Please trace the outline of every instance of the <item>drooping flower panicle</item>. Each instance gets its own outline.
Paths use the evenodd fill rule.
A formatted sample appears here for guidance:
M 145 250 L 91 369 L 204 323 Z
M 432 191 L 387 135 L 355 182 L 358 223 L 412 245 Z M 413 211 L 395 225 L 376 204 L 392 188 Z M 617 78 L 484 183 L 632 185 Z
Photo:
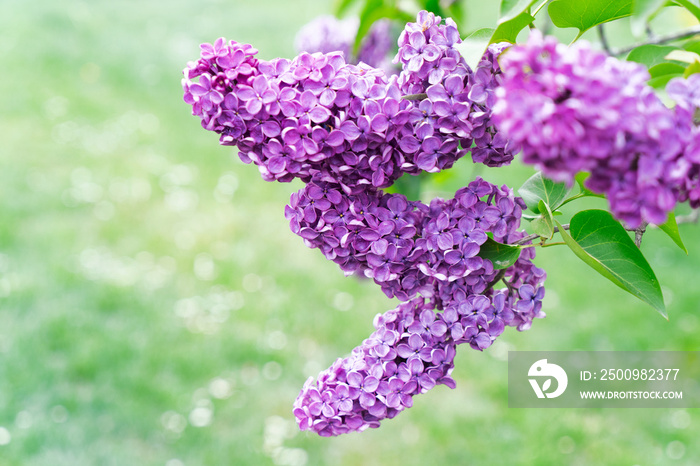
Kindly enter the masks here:
M 550 178 L 571 183 L 578 172 L 590 172 L 585 185 L 594 192 L 606 194 L 614 215 L 634 229 L 643 222 L 662 224 L 676 204 L 678 194 L 687 174 L 684 152 L 692 133 L 688 114 L 667 108 L 646 82 L 650 78 L 645 68 L 637 63 L 618 60 L 594 50 L 584 40 L 568 47 L 551 37 L 543 37 L 536 31 L 532 31 L 528 43 L 511 47 L 500 61 L 503 68 L 502 85 L 496 89 L 496 102 L 493 108 L 493 118 L 501 135 L 522 148 L 523 161 L 534 165 Z

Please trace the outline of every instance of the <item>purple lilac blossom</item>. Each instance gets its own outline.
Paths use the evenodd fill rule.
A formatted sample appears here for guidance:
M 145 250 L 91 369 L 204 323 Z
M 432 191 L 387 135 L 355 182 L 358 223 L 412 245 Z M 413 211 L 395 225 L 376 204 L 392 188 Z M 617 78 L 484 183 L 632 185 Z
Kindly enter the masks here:
M 689 135 L 690 140 L 686 145 L 680 170 L 684 174 L 680 185 L 678 197 L 680 202 L 688 201 L 691 207 L 696 209 L 700 207 L 700 130 L 694 123 L 694 118 L 700 106 L 700 75 L 694 74 L 685 79 L 675 77 L 667 84 L 666 89 L 668 96 L 676 102 L 675 110 L 679 133 Z
M 347 197 L 337 185 L 313 181 L 293 196 L 286 212 L 292 230 L 303 238 L 307 246 L 319 249 L 348 273 L 361 271 L 380 285 L 388 296 L 395 296 L 403 302 L 399 307 L 375 318 L 375 332 L 345 359 L 339 359 L 328 369 L 306 383 L 294 405 L 294 414 L 301 429 L 313 431 L 323 436 L 332 436 L 378 426 L 383 419 L 392 418 L 412 404 L 412 397 L 442 383 L 454 389 L 454 380 L 450 377 L 457 345 L 466 343 L 474 349 L 484 351 L 509 325 L 526 331 L 534 318 L 544 318 L 541 308 L 546 274 L 532 263 L 534 248 L 524 249 L 516 263 L 505 270 L 495 270 L 492 263 L 477 256 L 481 244 L 486 241 L 488 231 L 498 241 L 515 242 L 526 235 L 518 230 L 524 202 L 505 186 L 499 188 L 479 178 L 456 192 L 453 200 L 434 199 L 430 206 L 407 201 L 403 195 L 369 192 Z M 496 291 L 494 286 L 502 280 L 507 287 Z
M 649 77 L 645 68 L 637 63 L 621 61 L 594 50 L 583 40 L 568 48 L 552 37 L 543 38 L 538 31 L 532 31 L 527 44 L 514 46 L 501 58 L 502 84 L 496 90 L 496 102 L 493 108 L 493 118 L 501 135 L 522 148 L 523 161 L 534 165 L 546 175 L 556 180 L 572 183 L 574 175 L 581 171 L 591 172 L 585 185 L 594 192 L 607 194 L 613 214 L 633 229 L 643 222 L 662 224 L 676 204 L 678 186 L 684 178 L 683 149 L 688 143 L 689 132 L 679 132 L 677 128 L 687 126 L 682 115 L 667 108 L 646 83 Z
M 450 375 L 457 344 L 466 343 L 478 351 L 487 348 L 509 325 L 525 331 L 534 318 L 545 317 L 541 310 L 545 272 L 533 265 L 534 248 L 524 249 L 517 262 L 504 271 L 477 255 L 489 234 L 497 241 L 511 243 L 525 237 L 518 229 L 524 204 L 508 187 L 497 187 L 478 178 L 457 192 L 452 200 L 435 199 L 428 205 L 381 191 L 403 174 L 448 169 L 471 148 L 473 160 L 496 167 L 512 160 L 512 146 L 495 131 L 490 119 L 495 89 L 501 80 L 497 59 L 505 46 L 492 45 L 473 74 L 453 46 L 460 41 L 455 23 L 422 11 L 403 33 L 397 58 L 403 65 L 403 75 L 389 78 L 381 71 L 363 64 L 348 65 L 341 52 L 301 54 L 293 59 L 258 60 L 253 47 L 222 39 L 202 46 L 201 58 L 184 69 L 184 98 L 205 129 L 219 133 L 221 145 L 237 145 L 242 161 L 256 163 L 264 180 L 290 181 L 298 177 L 307 185 L 293 196 L 284 213 L 293 232 L 301 236 L 308 247 L 317 248 L 347 274 L 360 273 L 374 280 L 388 296 L 402 301 L 398 308 L 374 319 L 376 331 L 346 359 L 341 359 L 305 385 L 293 409 L 300 427 L 328 436 L 375 427 L 412 404 L 412 397 L 442 383 L 454 388 Z M 416 103 L 402 98 L 404 94 L 417 91 L 428 95 Z M 494 289 L 502 281 L 507 288 Z
M 500 70 L 497 58 L 510 44 L 504 43 L 490 45 L 473 73 L 455 46 L 462 42 L 455 23 L 449 18 L 442 22 L 441 18 L 431 13 L 420 12 L 416 23 L 408 23 L 399 39 L 399 50 L 394 61 L 402 64 L 403 68 L 398 81 L 401 91 L 406 94 L 426 94 L 425 99 L 414 102 L 410 120 L 411 127 L 404 127 L 404 140 L 422 141 L 421 145 L 413 144 L 417 149 L 416 166 L 425 171 L 438 171 L 449 167 L 470 149 L 473 161 L 492 166 L 500 166 L 510 163 L 516 150 L 506 139 L 498 135 L 491 121 L 491 109 L 495 101 L 494 90 L 500 83 Z
M 264 180 L 290 181 L 296 177 L 308 182 L 316 173 L 321 179 L 340 182 L 346 192 L 361 192 L 366 186 L 387 187 L 405 171 L 416 170 L 411 158 L 398 149 L 397 128 L 405 124 L 410 104 L 402 100 L 394 79 L 387 79 L 383 72 L 364 65 L 355 66 L 345 63 L 341 53 L 315 54 L 302 53 L 292 60 L 276 59 L 269 62 L 254 59 L 256 51 L 248 46 L 219 39 L 214 46 L 203 46 L 203 50 L 213 49 L 220 55 L 233 58 L 224 60 L 214 53 L 203 54 L 199 61 L 188 65 L 183 82 L 185 101 L 192 105 L 193 113 L 201 118 L 204 128 L 220 133 L 220 144 L 238 146 L 240 159 L 257 164 Z M 241 64 L 246 65 L 244 70 L 235 69 Z

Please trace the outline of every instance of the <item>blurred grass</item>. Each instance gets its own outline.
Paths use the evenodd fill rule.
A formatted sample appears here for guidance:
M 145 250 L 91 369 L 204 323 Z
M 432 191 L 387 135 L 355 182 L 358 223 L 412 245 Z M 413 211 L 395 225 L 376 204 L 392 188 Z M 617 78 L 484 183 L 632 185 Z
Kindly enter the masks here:
M 482 355 L 461 347 L 454 374 L 459 386 L 453 392 L 442 386 L 415 399 L 415 407 L 376 430 L 327 440 L 296 431 L 290 408 L 305 379 L 348 352 L 371 332 L 372 316 L 393 307 L 376 286 L 346 278 L 317 252 L 305 249 L 283 219 L 283 206 L 299 185 L 269 184 L 199 126 L 181 99 L 180 70 L 198 55 L 198 44 L 223 36 L 256 45 L 261 57 L 292 56 L 294 32 L 315 15 L 330 11 L 327 2 L 267 0 L 257 2 L 7 1 L 0 3 L 0 53 L 6 70 L 0 82 L 0 438 L 0 465 L 216 465 L 553 464 L 699 464 L 697 410 L 519 410 L 507 408 L 507 350 L 699 350 L 698 228 L 691 224 L 680 227 L 691 252 L 688 258 L 657 230 L 646 234 L 643 247 L 664 286 L 671 320 L 667 323 L 650 309 L 590 272 L 564 249 L 552 248 L 538 252 L 538 263 L 548 271 L 546 317 L 526 333 L 508 332 Z M 426 196 L 449 195 L 473 175 L 474 166 L 464 161 L 447 176 L 428 185 Z M 529 175 L 526 168 L 481 171 L 488 180 L 517 186 Z M 469 20 L 470 29 L 489 22 L 493 8 Z

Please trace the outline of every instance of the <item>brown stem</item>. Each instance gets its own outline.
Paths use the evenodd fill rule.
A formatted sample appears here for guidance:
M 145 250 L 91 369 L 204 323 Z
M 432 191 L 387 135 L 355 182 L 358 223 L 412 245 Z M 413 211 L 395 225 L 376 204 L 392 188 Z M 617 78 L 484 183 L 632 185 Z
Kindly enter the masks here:
M 603 48 L 607 54 L 612 56 L 613 54 L 612 49 L 611 49 L 605 33 L 604 26 L 603 24 L 599 24 L 598 26 L 597 24 L 597 30 L 600 38 L 601 44 Z
M 417 101 L 419 100 L 423 100 L 427 98 L 427 94 L 423 93 L 419 93 L 421 94 L 409 94 L 402 96 L 402 99 L 407 100 L 413 100 Z
M 638 228 L 634 230 L 635 232 L 635 239 L 634 241 L 636 246 L 639 248 L 641 247 L 642 238 L 645 232 L 648 225 L 648 223 L 647 222 L 643 222 Z
M 488 284 L 485 291 L 491 289 L 498 281 L 502 280 L 505 275 L 506 271 L 506 269 L 501 269 L 491 282 Z
M 523 238 L 512 243 L 510 244 L 515 245 L 523 245 L 540 238 L 540 236 L 541 235 L 533 234 Z M 564 230 L 568 230 L 570 229 L 570 225 L 568 224 L 566 224 L 561 226 Z M 559 232 L 559 228 L 555 226 L 553 232 L 555 233 Z
M 700 34 L 700 26 L 696 26 L 679 32 L 662 36 L 658 36 L 644 42 L 635 44 L 635 45 L 614 51 L 610 55 L 619 57 L 629 52 L 635 48 L 644 45 L 658 45 L 674 41 L 688 38 Z

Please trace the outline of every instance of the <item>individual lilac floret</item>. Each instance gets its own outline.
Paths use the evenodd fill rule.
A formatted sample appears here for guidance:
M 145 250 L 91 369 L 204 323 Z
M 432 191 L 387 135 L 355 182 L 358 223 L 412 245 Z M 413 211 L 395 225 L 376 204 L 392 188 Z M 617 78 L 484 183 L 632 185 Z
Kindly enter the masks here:
M 383 419 L 395 417 L 398 413 L 413 405 L 413 396 L 427 391 L 442 383 L 454 389 L 455 384 L 450 375 L 454 367 L 455 343 L 448 333 L 446 325 L 432 312 L 434 304 L 418 298 L 399 305 L 397 308 L 375 318 L 375 332 L 358 347 L 354 349 L 348 358 L 338 360 L 328 369 L 319 375 L 316 382 L 311 378 L 307 381 L 294 404 L 294 414 L 301 430 L 311 430 L 322 436 L 331 436 L 378 427 Z
M 649 76 L 645 68 L 639 64 L 618 60 L 591 49 L 588 43 L 581 41 L 568 48 L 552 37 L 543 38 L 537 31 L 532 31 L 527 44 L 514 46 L 502 57 L 503 81 L 496 91 L 497 102 L 493 108 L 493 117 L 500 132 L 514 144 L 522 147 L 523 161 L 533 164 L 551 178 L 571 183 L 576 173 L 586 171 L 592 173 L 586 182 L 589 189 L 607 195 L 613 213 L 630 227 L 636 227 L 644 221 L 657 224 L 663 223 L 676 201 L 674 193 L 682 168 L 679 163 L 686 138 L 678 133 L 676 115 L 666 107 L 646 83 Z

